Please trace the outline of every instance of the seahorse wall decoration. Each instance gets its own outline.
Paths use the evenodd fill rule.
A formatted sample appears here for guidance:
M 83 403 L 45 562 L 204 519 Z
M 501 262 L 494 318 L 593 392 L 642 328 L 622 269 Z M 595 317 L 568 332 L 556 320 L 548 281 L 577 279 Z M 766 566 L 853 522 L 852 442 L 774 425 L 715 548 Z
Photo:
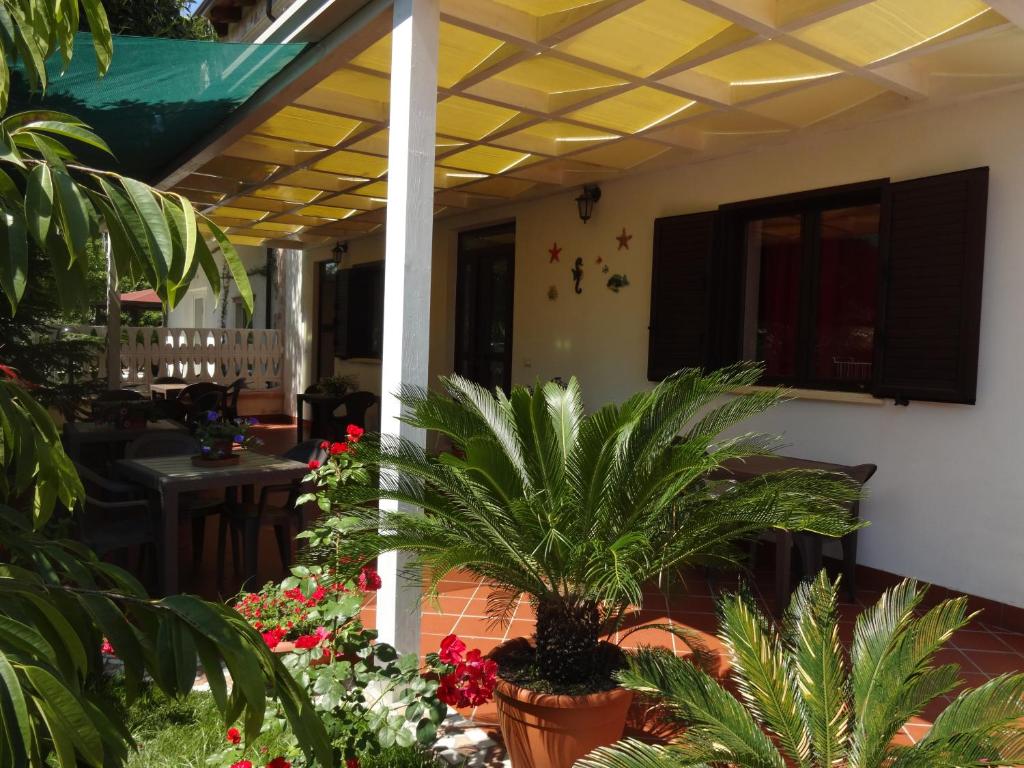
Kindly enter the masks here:
M 582 293 L 581 281 L 583 276 L 583 258 L 578 257 L 575 261 L 572 273 L 574 284 L 574 290 L 577 295 Z

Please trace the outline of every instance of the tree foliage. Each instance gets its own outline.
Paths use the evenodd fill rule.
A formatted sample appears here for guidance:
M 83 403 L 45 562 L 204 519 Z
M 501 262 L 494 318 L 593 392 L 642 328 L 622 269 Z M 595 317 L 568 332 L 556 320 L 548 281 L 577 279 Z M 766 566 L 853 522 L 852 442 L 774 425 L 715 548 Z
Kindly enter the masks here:
M 61 303 L 66 307 L 84 307 L 88 302 L 87 278 L 90 252 L 103 252 L 93 246 L 105 232 L 117 274 L 133 281 L 142 277 L 170 308 L 180 301 L 192 279 L 201 268 L 216 293 L 221 275 L 213 253 L 219 249 L 250 313 L 254 297 L 239 256 L 222 230 L 181 195 L 158 191 L 134 179 L 78 164 L 73 148 L 78 143 L 109 154 L 105 141 L 72 115 L 47 111 L 31 111 L 8 116 L 0 120 L 0 203 L 7 216 L 0 223 L 0 289 L 14 310 L 26 288 L 30 242 L 34 243 L 50 258 Z M 9 60 L 20 59 L 31 87 L 44 90 L 47 83 L 45 59 L 57 54 L 67 63 L 73 53 L 74 35 L 80 24 L 79 0 L 56 0 L 44 4 L 33 0 L 0 0 L 7 19 L 0 18 L 0 48 L 5 56 L 0 67 L 0 113 L 6 109 L 10 83 Z M 108 69 L 114 47 L 101 1 L 80 0 L 93 38 L 100 74 Z
M 229 609 L 185 595 L 151 601 L 136 581 L 73 542 L 54 540 L 40 532 L 57 509 L 74 511 L 84 499 L 84 489 L 45 409 L 7 373 L 0 380 L 0 765 L 14 767 L 46 765 L 105 767 L 123 764 L 132 738 L 91 692 L 89 677 L 100 670 L 100 640 L 106 635 L 125 664 L 126 683 L 134 691 L 145 673 L 170 695 L 186 694 L 193 685 L 198 660 L 202 662 L 217 704 L 228 723 L 241 718 L 248 736 L 256 736 L 265 715 L 268 693 L 276 697 L 308 758 L 325 766 L 338 763 L 325 731 L 308 698 L 254 630 Z M 216 285 L 219 270 L 203 234 L 208 234 L 220 250 L 250 309 L 252 300 L 244 270 L 223 233 L 180 196 L 162 193 L 135 180 L 78 165 L 71 148 L 74 141 L 105 150 L 103 141 L 73 116 L 38 111 L 4 117 L 0 124 L 0 288 L 13 313 L 25 295 L 33 246 L 48 259 L 60 307 L 73 308 L 85 298 L 89 259 L 103 257 L 96 245 L 104 231 L 120 275 L 143 276 L 172 307 L 200 267 Z M 0 115 L 6 110 L 10 62 L 20 59 L 34 88 L 46 86 L 45 60 L 52 55 L 68 61 L 79 22 L 79 0 L 0 0 Z M 102 74 L 109 64 L 112 47 L 106 16 L 99 0 L 81 0 Z M 223 674 L 225 667 L 234 684 L 229 694 Z
M 798 589 L 781 634 L 751 598 L 733 594 L 720 600 L 720 637 L 729 653 L 739 699 L 706 673 L 670 652 L 643 650 L 630 659 L 630 668 L 619 675 L 624 686 L 660 701 L 669 717 L 687 728 L 672 745 L 655 747 L 632 740 L 598 750 L 577 764 L 584 768 L 678 768 L 685 766 L 729 765 L 738 768 L 831 768 L 956 768 L 960 766 L 1017 766 L 1024 763 L 1024 674 L 1003 674 L 974 689 L 962 690 L 936 718 L 928 734 L 911 747 L 892 742 L 901 728 L 934 700 L 959 688 L 959 665 L 937 663 L 936 655 L 955 632 L 969 623 L 965 597 L 944 601 L 926 611 L 921 604 L 925 593 L 912 579 L 899 584 L 858 617 L 849 656 L 839 642 L 837 587 L 824 572 Z
M 217 39 L 216 32 L 206 18 L 190 15 L 188 0 L 105 0 L 105 8 L 112 33 L 119 35 L 132 35 L 213 41 Z

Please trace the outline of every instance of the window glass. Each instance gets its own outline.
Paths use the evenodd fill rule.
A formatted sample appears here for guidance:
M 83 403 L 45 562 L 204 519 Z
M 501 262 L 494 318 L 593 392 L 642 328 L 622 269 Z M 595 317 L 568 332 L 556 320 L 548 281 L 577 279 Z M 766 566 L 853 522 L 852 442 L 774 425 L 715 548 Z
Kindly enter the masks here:
M 802 248 L 802 216 L 795 215 L 752 220 L 747 224 L 747 306 L 745 334 L 745 356 L 762 361 L 765 366 L 765 377 L 771 379 L 792 379 L 797 373 L 800 305 Z
M 812 362 L 814 379 L 843 385 L 856 386 L 871 382 L 872 369 L 879 255 L 879 204 L 821 211 L 819 222 L 819 254 L 817 276 L 815 339 Z

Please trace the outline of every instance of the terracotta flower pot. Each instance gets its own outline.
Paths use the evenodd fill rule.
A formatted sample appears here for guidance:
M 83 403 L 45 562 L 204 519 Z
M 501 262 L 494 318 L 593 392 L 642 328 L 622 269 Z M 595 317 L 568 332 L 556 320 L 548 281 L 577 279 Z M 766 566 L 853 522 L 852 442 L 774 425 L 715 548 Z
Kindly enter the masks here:
M 612 744 L 622 737 L 633 693 L 622 688 L 581 696 L 559 695 L 539 693 L 517 686 L 499 677 L 495 689 L 499 727 L 513 766 L 517 768 L 570 768 L 577 760 L 598 747 Z M 523 643 L 522 638 L 509 643 Z M 500 655 L 502 646 L 493 652 Z

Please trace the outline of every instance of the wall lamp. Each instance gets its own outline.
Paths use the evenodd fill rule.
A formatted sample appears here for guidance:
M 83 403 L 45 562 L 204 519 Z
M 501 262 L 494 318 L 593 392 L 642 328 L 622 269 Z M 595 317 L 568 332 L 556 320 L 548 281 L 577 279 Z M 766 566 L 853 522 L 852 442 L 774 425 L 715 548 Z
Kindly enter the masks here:
M 576 198 L 579 217 L 585 224 L 591 217 L 593 212 L 594 204 L 601 199 L 601 189 L 596 185 L 585 185 L 581 195 Z

